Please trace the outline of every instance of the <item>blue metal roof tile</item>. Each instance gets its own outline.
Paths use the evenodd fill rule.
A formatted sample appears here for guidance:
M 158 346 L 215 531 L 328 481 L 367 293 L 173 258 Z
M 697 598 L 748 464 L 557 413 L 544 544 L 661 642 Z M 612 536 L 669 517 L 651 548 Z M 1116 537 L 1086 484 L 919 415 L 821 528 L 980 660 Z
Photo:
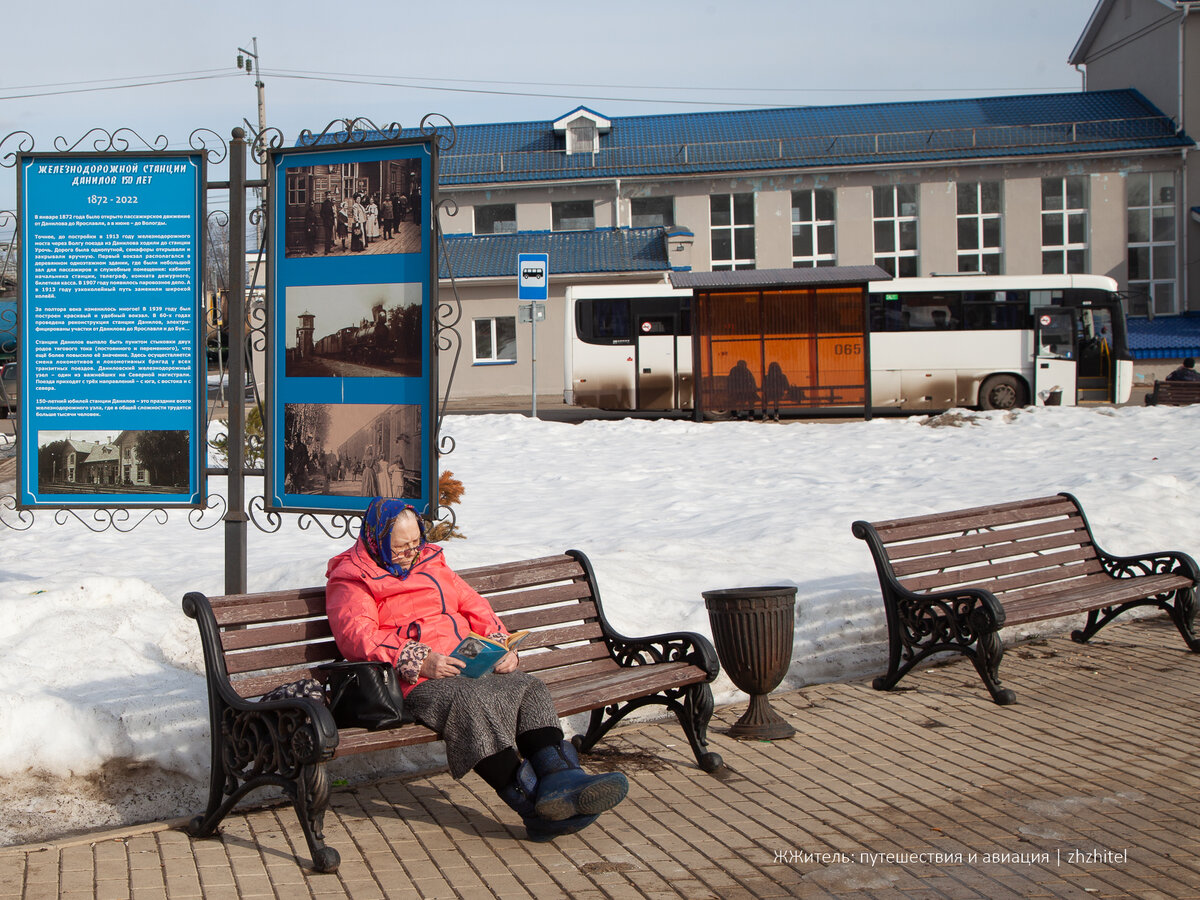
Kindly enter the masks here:
M 984 98 L 621 117 L 611 119 L 611 130 L 600 136 L 598 153 L 567 155 L 551 121 L 454 126 L 454 145 L 441 151 L 439 181 L 447 186 L 585 177 L 646 176 L 908 162 L 1039 154 L 1089 154 L 1118 151 L 1142 151 L 1189 146 L 1195 143 L 1135 89 Z M 404 129 L 402 137 L 420 137 L 421 129 Z M 336 135 L 323 135 L 321 143 L 335 143 Z
M 495 277 L 517 277 L 518 253 L 548 253 L 551 277 L 556 273 L 578 274 L 669 270 L 664 229 L 660 227 L 563 232 L 523 232 L 489 235 L 444 235 L 445 252 L 440 255 L 439 278 L 449 278 L 452 271 L 455 278 Z

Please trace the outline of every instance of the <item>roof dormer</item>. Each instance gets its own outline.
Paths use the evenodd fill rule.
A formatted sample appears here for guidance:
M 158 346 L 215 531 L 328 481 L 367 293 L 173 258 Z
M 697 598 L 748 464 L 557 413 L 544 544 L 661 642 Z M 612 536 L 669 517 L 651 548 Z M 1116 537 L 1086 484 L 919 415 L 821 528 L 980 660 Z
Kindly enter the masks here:
M 567 155 L 578 153 L 596 153 L 599 148 L 599 135 L 607 133 L 611 128 L 611 121 L 586 107 L 580 106 L 553 122 L 553 129 L 565 135 L 565 151 Z

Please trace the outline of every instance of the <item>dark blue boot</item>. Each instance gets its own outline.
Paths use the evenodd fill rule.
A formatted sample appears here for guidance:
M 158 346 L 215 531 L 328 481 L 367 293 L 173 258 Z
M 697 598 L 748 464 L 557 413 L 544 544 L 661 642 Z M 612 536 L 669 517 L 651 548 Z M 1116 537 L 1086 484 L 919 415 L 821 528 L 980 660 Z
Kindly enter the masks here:
M 569 821 L 577 817 L 594 816 L 617 805 L 627 794 L 629 784 L 622 773 L 611 773 L 589 776 L 580 767 L 577 753 L 572 743 L 565 741 L 542 748 L 529 757 L 538 780 L 535 808 L 538 817 L 555 822 Z
M 513 781 L 497 791 L 498 795 L 515 811 L 521 816 L 530 840 L 537 842 L 545 842 L 561 835 L 576 833 L 594 822 L 598 814 L 578 815 L 559 821 L 540 818 L 536 813 L 535 804 L 538 787 L 538 780 L 531 763 L 527 760 L 522 762 L 514 775 Z

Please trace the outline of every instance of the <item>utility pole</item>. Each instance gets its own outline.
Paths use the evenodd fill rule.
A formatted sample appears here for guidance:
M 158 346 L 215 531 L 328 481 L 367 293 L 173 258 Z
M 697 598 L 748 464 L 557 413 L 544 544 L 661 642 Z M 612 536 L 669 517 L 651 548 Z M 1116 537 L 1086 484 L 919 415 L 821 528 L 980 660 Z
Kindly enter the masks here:
M 252 37 L 252 51 L 238 47 L 237 67 L 250 75 L 254 75 L 257 94 L 258 134 L 261 138 L 266 129 L 265 102 L 265 86 L 261 76 L 261 64 L 257 49 L 257 37 Z M 267 165 L 264 153 L 260 166 L 260 178 L 265 183 L 267 179 Z M 255 188 L 260 207 L 263 202 L 263 188 Z M 262 243 L 261 225 L 256 226 L 258 245 Z

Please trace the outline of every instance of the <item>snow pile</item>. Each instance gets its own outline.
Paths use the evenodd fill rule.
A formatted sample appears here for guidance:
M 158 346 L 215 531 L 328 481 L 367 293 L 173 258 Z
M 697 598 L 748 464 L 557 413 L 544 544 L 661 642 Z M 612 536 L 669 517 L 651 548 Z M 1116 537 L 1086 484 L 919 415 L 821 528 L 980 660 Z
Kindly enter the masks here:
M 442 462 L 467 487 L 457 519 L 468 540 L 448 543 L 447 556 L 457 569 L 580 548 L 595 565 L 607 615 L 615 628 L 629 636 L 679 629 L 710 633 L 701 590 L 759 584 L 795 584 L 798 599 L 793 661 L 784 687 L 877 674 L 886 664 L 885 621 L 868 549 L 850 534 L 851 523 L 1071 491 L 1079 497 L 1104 548 L 1119 554 L 1175 549 L 1198 554 L 1193 511 L 1200 507 L 1200 461 L 1194 451 L 1200 428 L 1200 408 L 1060 408 L 852 422 L 716 423 L 629 420 L 560 424 L 507 415 L 450 417 L 445 426 L 458 448 Z M 91 531 L 89 516 L 38 511 L 27 530 L 0 529 L 0 676 L 7 689 L 0 697 L 0 844 L 30 841 L 65 831 L 200 812 L 207 792 L 209 743 L 203 667 L 195 625 L 180 609 L 186 590 L 223 593 L 224 528 L 195 529 L 179 510 L 124 531 Z M 349 543 L 286 519 L 273 535 L 250 530 L 250 591 L 321 583 L 326 560 Z M 334 771 L 337 778 L 439 764 L 439 750 L 428 747 Z M 745 700 L 724 675 L 713 686 L 719 703 Z

